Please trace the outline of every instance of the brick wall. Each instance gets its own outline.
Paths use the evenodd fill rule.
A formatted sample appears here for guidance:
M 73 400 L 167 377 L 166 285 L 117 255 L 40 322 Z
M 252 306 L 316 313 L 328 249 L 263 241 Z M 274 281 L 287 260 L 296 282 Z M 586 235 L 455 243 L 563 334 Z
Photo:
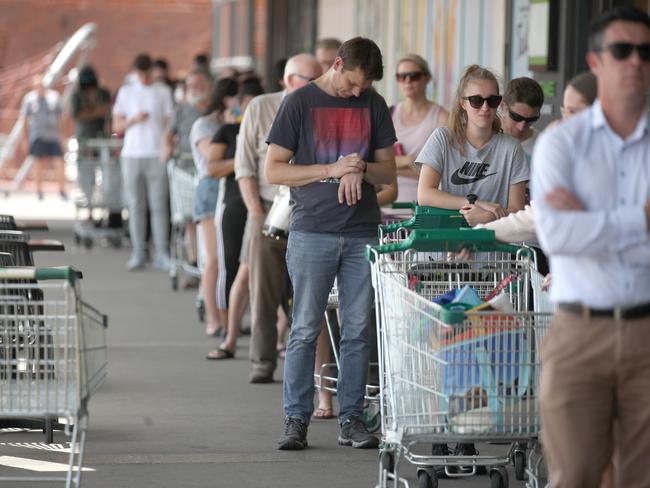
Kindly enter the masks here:
M 212 0 L 0 0 L 0 133 L 8 133 L 13 125 L 22 96 L 29 90 L 36 63 L 58 43 L 69 37 L 84 24 L 91 22 L 97 23 L 96 46 L 88 59 L 98 71 L 102 83 L 114 93 L 129 70 L 133 59 L 139 52 L 147 52 L 153 57 L 164 57 L 168 60 L 173 74 L 191 68 L 193 56 L 200 52 L 210 53 L 212 42 Z M 6 162 L 4 173 L 13 173 L 24 155 L 19 152 L 13 162 Z M 71 133 L 71 124 L 66 125 Z
M 57 43 L 72 35 L 77 29 L 86 23 L 93 22 L 97 24 L 97 44 L 90 59 L 99 72 L 102 82 L 113 92 L 119 87 L 124 76 L 129 70 L 133 58 L 140 52 L 148 52 L 154 57 L 166 57 L 173 72 L 190 69 L 192 57 L 197 53 L 210 51 L 212 35 L 212 0 L 0 0 L 0 76 L 10 71 L 12 66 L 20 65 L 23 60 L 44 53 Z M 10 109 L 14 107 L 7 107 L 5 98 L 2 109 Z M 0 87 L 4 92 L 9 87 Z

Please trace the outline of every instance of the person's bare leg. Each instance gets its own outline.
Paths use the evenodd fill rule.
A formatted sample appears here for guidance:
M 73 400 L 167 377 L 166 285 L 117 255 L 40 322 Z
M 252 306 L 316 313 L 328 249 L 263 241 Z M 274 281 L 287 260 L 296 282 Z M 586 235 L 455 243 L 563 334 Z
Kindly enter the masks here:
M 214 335 L 220 326 L 222 314 L 217 307 L 216 298 L 216 284 L 218 272 L 216 242 L 216 232 L 213 217 L 200 220 L 202 238 L 204 246 L 205 258 L 205 265 L 202 274 L 202 291 L 207 315 L 206 334 L 210 335 Z
M 33 166 L 36 186 L 36 190 L 40 200 L 42 198 L 43 194 L 42 184 L 43 180 L 43 175 L 45 170 L 45 166 L 49 163 L 49 158 L 38 158 L 34 157 L 34 161 Z
M 249 301 L 249 293 L 248 284 L 249 272 L 247 264 L 243 263 L 240 265 L 229 295 L 228 324 L 226 336 L 218 349 L 227 350 L 234 355 L 240 330 L 242 319 Z M 218 355 L 220 351 L 212 351 L 210 355 Z
M 186 250 L 187 258 L 190 263 L 197 263 L 197 241 L 196 224 L 192 222 L 187 222 L 185 226 L 185 246 Z
M 277 320 L 276 324 L 277 332 L 277 350 L 281 352 L 285 351 L 286 347 L 286 337 L 289 323 L 287 315 L 284 310 L 282 306 L 280 305 L 277 310 Z
M 331 372 L 329 367 L 322 368 L 323 364 L 327 364 L 331 362 L 331 345 L 327 325 L 324 321 L 321 332 L 317 340 L 314 371 L 318 374 L 325 376 L 329 376 Z M 320 384 L 321 388 L 318 391 L 318 405 L 313 415 L 317 419 L 333 418 L 332 399 L 333 393 L 323 388 L 331 386 L 329 381 L 322 378 Z
M 65 197 L 66 195 L 65 163 L 63 157 L 57 157 L 52 159 L 54 168 L 61 196 Z

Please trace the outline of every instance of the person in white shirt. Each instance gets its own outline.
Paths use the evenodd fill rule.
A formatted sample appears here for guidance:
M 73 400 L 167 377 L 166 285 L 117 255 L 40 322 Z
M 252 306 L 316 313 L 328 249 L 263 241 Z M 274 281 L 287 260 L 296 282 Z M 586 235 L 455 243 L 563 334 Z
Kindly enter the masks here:
M 601 482 L 627 488 L 647 486 L 650 478 L 647 456 L 650 445 L 650 315 L 650 130 L 646 99 L 650 84 L 650 18 L 645 12 L 631 8 L 616 8 L 604 14 L 591 25 L 587 63 L 598 80 L 598 99 L 591 107 L 540 136 L 533 155 L 532 193 L 536 203 L 535 220 L 542 248 L 549 255 L 552 274 L 551 297 L 559 306 L 542 348 L 542 371 L 540 395 L 542 438 L 554 488 L 602 486 Z
M 126 265 L 129 270 L 143 269 L 145 262 L 145 243 L 147 198 L 151 213 L 152 229 L 156 255 L 153 263 L 154 269 L 165 270 L 169 269 L 168 240 L 168 185 L 165 161 L 163 154 L 163 136 L 171 118 L 173 107 L 171 92 L 167 86 L 153 82 L 151 74 L 152 60 L 147 54 L 139 54 L 134 61 L 135 76 L 132 82 L 120 88 L 113 110 L 114 130 L 119 133 L 124 131 L 124 142 L 121 154 L 121 165 L 129 212 L 129 229 L 133 248 L 131 257 Z

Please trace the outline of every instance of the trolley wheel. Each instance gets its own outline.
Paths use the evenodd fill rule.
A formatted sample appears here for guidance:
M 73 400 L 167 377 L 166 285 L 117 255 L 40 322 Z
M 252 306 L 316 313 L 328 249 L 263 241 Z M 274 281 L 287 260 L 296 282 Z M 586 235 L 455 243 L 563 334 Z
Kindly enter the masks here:
M 172 276 L 171 278 L 170 276 L 171 286 L 171 287 L 173 291 L 177 291 L 179 283 L 178 282 L 178 276 Z
M 515 478 L 518 480 L 525 480 L 526 457 L 524 451 L 515 451 L 513 454 L 513 461 L 515 473 Z
M 47 444 L 51 444 L 53 443 L 54 433 L 54 423 L 52 417 L 46 417 L 44 423 L 43 432 L 45 435 L 45 443 Z
M 507 471 L 504 466 L 492 467 L 489 472 L 491 488 L 508 488 L 509 482 Z
M 89 250 L 93 248 L 94 243 L 92 238 L 90 237 L 84 237 L 83 240 L 83 245 L 85 249 Z
M 426 469 L 418 469 L 417 474 L 418 484 L 418 488 L 438 488 L 438 480 L 435 471 Z
M 379 463 L 380 461 L 380 466 L 388 472 L 393 474 L 395 467 L 395 461 L 394 452 L 384 450 L 380 452 L 380 456 Z
M 197 304 L 197 310 L 198 318 L 200 323 L 204 323 L 205 319 L 205 313 L 206 315 L 205 309 L 205 305 L 204 303 L 201 299 Z
M 113 237 L 109 238 L 109 244 L 115 249 L 121 249 L 122 245 L 122 238 L 120 237 Z

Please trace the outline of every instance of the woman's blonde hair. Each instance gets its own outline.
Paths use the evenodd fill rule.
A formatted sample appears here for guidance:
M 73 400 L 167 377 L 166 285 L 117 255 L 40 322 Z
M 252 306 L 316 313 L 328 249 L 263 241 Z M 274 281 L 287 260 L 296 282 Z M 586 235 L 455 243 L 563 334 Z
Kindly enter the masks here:
M 427 61 L 419 55 L 414 53 L 410 53 L 403 56 L 398 62 L 396 66 L 398 67 L 403 62 L 411 62 L 417 65 L 424 75 L 425 76 L 431 76 L 431 74 Z
M 499 95 L 499 85 L 496 77 L 491 71 L 478 65 L 471 65 L 466 68 L 459 81 L 450 112 L 448 124 L 451 141 L 452 146 L 458 149 L 464 155 L 464 145 L 466 138 L 466 132 L 468 119 L 466 111 L 462 106 L 463 99 L 468 83 L 477 80 L 488 80 L 494 82 L 496 89 L 496 94 Z M 495 115 L 492 125 L 493 134 L 501 132 L 501 126 L 500 119 Z

